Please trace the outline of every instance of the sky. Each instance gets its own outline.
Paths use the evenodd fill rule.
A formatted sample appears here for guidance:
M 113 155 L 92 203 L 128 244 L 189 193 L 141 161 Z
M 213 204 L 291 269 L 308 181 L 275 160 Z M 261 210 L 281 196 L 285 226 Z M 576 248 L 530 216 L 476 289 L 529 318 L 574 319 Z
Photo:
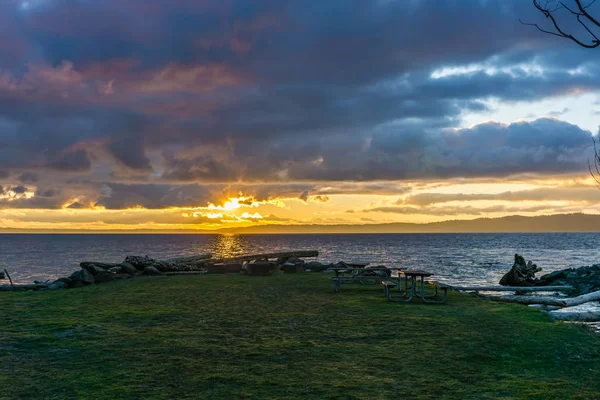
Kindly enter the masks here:
M 600 123 L 600 50 L 589 50 L 521 24 L 519 20 L 547 25 L 528 0 L 370 0 L 2 0 L 0 8 L 0 228 L 120 230 L 124 229 L 201 230 L 271 224 L 364 224 L 394 222 L 427 222 L 513 215 L 535 216 L 562 213 L 600 213 L 600 193 L 587 168 Z M 600 16 L 600 5 L 589 8 Z M 569 16 L 562 14 L 569 29 Z

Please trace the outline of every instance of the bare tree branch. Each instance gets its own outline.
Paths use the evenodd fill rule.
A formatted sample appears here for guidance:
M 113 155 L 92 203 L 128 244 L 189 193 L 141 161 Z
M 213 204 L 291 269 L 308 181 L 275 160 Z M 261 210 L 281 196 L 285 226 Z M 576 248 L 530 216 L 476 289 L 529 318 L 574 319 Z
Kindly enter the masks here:
M 597 144 L 597 140 L 594 138 L 592 138 L 593 142 L 594 152 L 594 158 L 593 156 L 594 163 L 594 167 L 592 168 L 589 158 L 588 161 L 588 168 L 590 173 L 596 182 L 596 183 L 599 189 L 600 187 L 600 155 L 598 152 Z
M 600 46 L 600 40 L 592 29 L 600 28 L 600 22 L 588 12 L 588 8 L 597 0 L 591 0 L 584 5 L 581 0 L 574 0 L 577 9 L 568 6 L 562 1 L 556 3 L 550 0 L 546 0 L 542 6 L 541 0 L 532 0 L 535 8 L 544 15 L 546 19 L 550 20 L 552 26 L 552 30 L 542 28 L 536 23 L 530 23 L 519 20 L 523 25 L 532 26 L 544 33 L 569 39 L 582 47 L 592 49 Z M 580 25 L 582 26 L 589 37 L 585 38 L 568 33 L 561 25 L 557 19 L 557 12 L 563 9 L 567 11 L 576 18 Z

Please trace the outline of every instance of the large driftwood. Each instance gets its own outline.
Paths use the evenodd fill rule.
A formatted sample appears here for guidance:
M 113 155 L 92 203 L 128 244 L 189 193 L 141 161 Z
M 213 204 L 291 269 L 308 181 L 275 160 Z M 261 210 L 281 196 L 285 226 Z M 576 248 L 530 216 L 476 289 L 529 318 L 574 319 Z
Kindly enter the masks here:
M 48 285 L 44 284 L 19 284 L 15 285 L 0 285 L 0 291 L 10 291 L 31 290 L 35 290 L 44 289 L 48 287 Z
M 501 296 L 485 295 L 481 294 L 477 294 L 478 297 L 480 297 L 500 302 L 515 303 L 523 304 L 527 305 L 540 304 L 563 307 L 566 307 L 564 300 L 565 299 L 561 299 L 552 297 L 530 296 L 507 295 Z
M 551 311 L 546 313 L 554 319 L 564 321 L 569 321 L 592 322 L 596 322 L 600 321 L 600 312 L 569 312 L 563 311 L 559 312 L 555 311 Z
M 512 296 L 508 295 L 504 296 L 492 296 L 479 294 L 479 296 L 493 300 L 503 302 L 526 304 L 528 305 L 533 304 L 541 304 L 565 307 L 570 307 L 579 305 L 593 301 L 600 301 L 600 291 L 589 293 L 581 296 L 570 298 L 559 298 L 535 296 Z
M 537 286 L 535 287 L 525 286 L 463 286 L 451 286 L 451 288 L 455 290 L 470 291 L 497 291 L 501 292 L 505 291 L 518 292 L 526 292 L 549 291 L 570 291 L 574 289 L 572 286 Z
M 208 253 L 207 254 L 203 254 L 192 256 L 182 257 L 172 258 L 164 261 L 166 261 L 171 263 L 180 264 L 196 263 L 199 262 L 206 261 L 212 258 L 212 254 Z
M 534 277 L 535 273 L 541 271 L 542 269 L 538 267 L 530 261 L 526 263 L 524 258 L 516 253 L 515 255 L 515 260 L 511 270 L 502 277 L 499 283 L 504 286 L 526 286 L 533 285 L 535 281 Z
M 4 268 L 4 272 L 7 277 L 9 281 L 11 286 L 14 287 L 14 284 L 7 270 L 5 269 Z
M 288 258 L 295 257 L 299 258 L 306 257 L 318 257 L 319 253 L 320 252 L 313 250 L 307 251 L 295 251 L 287 252 L 267 253 L 248 255 L 243 255 L 214 260 L 212 260 L 216 263 L 220 263 L 236 261 L 241 261 L 262 260 L 276 258 Z

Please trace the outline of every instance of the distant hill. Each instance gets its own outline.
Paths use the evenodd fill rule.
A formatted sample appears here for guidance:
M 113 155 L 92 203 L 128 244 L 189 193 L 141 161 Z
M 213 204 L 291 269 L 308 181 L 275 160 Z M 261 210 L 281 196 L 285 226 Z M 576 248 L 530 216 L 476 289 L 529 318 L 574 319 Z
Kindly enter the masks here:
M 532 217 L 518 216 L 510 216 L 499 218 L 482 218 L 471 220 L 454 220 L 424 224 L 410 223 L 396 223 L 353 225 L 292 225 L 280 226 L 272 225 L 219 229 L 219 233 L 273 234 L 296 233 L 442 233 L 525 232 L 600 232 L 600 215 L 580 214 L 562 214 Z
M 412 223 L 398 223 L 347 225 L 264 225 L 239 228 L 224 228 L 216 230 L 160 230 L 138 229 L 111 231 L 77 230 L 28 230 L 8 228 L 0 228 L 0 233 L 40 233 L 47 234 L 51 233 L 62 234 L 92 233 L 97 234 L 123 233 L 132 234 L 211 234 L 219 233 L 228 234 L 303 234 L 326 233 L 468 233 L 531 232 L 600 232 L 600 215 L 584 214 L 560 214 L 544 216 L 528 217 L 515 215 L 499 218 L 482 218 L 471 220 L 454 220 L 424 224 Z

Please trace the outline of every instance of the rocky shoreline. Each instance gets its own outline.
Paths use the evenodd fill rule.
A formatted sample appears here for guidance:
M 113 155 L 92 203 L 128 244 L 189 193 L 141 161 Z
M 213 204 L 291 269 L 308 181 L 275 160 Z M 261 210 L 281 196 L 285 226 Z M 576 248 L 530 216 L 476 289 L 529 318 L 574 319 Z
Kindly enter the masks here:
M 504 286 L 569 286 L 573 288 L 570 295 L 582 295 L 598 291 L 600 290 L 600 264 L 595 264 L 591 266 L 584 266 L 577 268 L 571 268 L 555 271 L 536 278 L 535 274 L 543 270 L 531 261 L 527 262 L 520 254 L 515 254 L 514 263 L 510 271 L 503 276 L 499 283 Z

